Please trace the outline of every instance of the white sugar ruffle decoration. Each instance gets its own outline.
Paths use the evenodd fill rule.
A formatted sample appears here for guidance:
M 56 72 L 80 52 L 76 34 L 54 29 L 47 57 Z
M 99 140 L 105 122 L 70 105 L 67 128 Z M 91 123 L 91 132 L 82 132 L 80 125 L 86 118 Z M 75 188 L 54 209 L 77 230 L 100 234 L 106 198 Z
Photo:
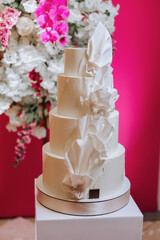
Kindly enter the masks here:
M 68 151 L 65 155 L 65 165 L 66 163 L 68 169 L 68 173 L 63 180 L 62 185 L 64 191 L 68 192 L 73 196 L 78 199 L 85 198 L 88 193 L 88 189 L 91 184 L 94 180 L 91 175 L 93 170 L 96 166 L 101 164 L 103 161 L 98 150 L 97 151 L 94 145 L 93 140 L 90 136 L 85 137 L 87 138 L 82 139 L 78 139 L 75 141 L 73 143 Z
M 100 22 L 99 22 L 92 37 L 89 39 L 87 53 L 88 57 L 88 61 L 87 72 L 88 73 L 91 75 L 95 75 L 97 71 L 99 68 L 103 68 L 104 66 L 108 66 L 111 64 L 112 60 L 112 40 L 110 35 L 105 26 Z
M 110 65 L 112 61 L 112 40 L 107 30 L 103 24 L 100 21 L 93 35 L 90 39 L 88 45 L 87 53 L 82 60 L 79 67 L 79 72 L 81 76 L 86 71 L 89 76 L 92 76 L 92 83 L 88 85 L 87 76 L 84 82 L 84 92 L 80 98 L 81 104 L 88 102 L 89 112 L 86 116 L 79 119 L 77 123 L 77 128 L 79 139 L 75 140 L 71 145 L 67 144 L 65 156 L 65 163 L 68 169 L 68 173 L 63 180 L 62 184 L 63 190 L 67 192 L 77 199 L 86 198 L 89 190 L 90 185 L 93 185 L 102 173 L 101 169 L 106 162 L 109 143 L 111 140 L 115 127 L 113 122 L 113 125 L 109 122 L 108 117 L 109 113 L 115 110 L 115 102 L 118 98 L 117 90 L 113 88 L 113 84 L 112 69 Z M 99 175 L 93 178 L 93 172 L 97 166 L 99 169 Z

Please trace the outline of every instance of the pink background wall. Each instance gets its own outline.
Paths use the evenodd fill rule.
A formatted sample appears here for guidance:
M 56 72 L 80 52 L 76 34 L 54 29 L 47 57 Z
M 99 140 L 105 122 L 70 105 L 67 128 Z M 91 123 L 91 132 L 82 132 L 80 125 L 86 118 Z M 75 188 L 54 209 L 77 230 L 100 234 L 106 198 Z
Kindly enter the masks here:
M 126 174 L 130 179 L 132 186 L 132 194 L 142 211 L 152 211 L 157 209 L 158 168 L 159 164 L 160 116 L 160 97 L 160 79 L 159 68 L 160 45 L 159 16 L 160 2 L 159 0 L 149 1 L 134 1 L 120 0 L 119 2 L 121 7 L 119 14 L 116 19 L 116 25 L 115 38 L 117 41 L 117 49 L 113 64 L 114 69 L 115 86 L 118 90 L 120 95 L 119 101 L 117 103 L 117 108 L 120 112 L 120 136 L 119 141 L 126 147 Z
M 126 176 L 130 179 L 132 186 L 132 194 L 142 211 L 153 211 L 157 209 L 157 201 L 159 154 L 160 118 L 159 110 L 160 102 L 159 96 L 160 92 L 159 61 L 160 49 L 159 16 L 160 0 L 148 1 L 136 1 L 120 0 L 119 3 L 121 6 L 119 15 L 116 19 L 116 31 L 114 36 L 117 41 L 116 45 L 117 49 L 113 60 L 115 86 L 118 90 L 120 97 L 115 107 L 120 111 L 119 142 L 125 146 L 126 150 Z M 7 121 L 7 117 L 1 115 L 0 120 L 0 213 L 0 217 L 23 216 L 30 216 L 34 215 L 34 178 L 38 176 L 41 172 L 41 153 L 42 141 L 33 139 L 32 143 L 28 148 L 27 158 L 16 170 L 13 166 L 14 150 L 14 146 L 16 139 L 16 134 L 7 132 L 5 128 Z

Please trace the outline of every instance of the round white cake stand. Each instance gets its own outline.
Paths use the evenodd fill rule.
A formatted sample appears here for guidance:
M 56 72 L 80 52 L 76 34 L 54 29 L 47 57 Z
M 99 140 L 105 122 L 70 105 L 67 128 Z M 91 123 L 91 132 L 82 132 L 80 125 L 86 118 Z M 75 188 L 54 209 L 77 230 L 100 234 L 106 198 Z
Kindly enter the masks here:
M 110 195 L 106 197 L 93 199 L 89 199 L 75 200 L 58 198 L 52 194 L 43 186 L 42 175 L 41 175 L 37 178 L 36 182 L 37 190 L 37 199 L 41 204 L 47 208 L 56 212 L 62 213 L 70 215 L 87 216 L 92 216 L 101 215 L 113 212 L 118 210 L 124 207 L 129 202 L 130 196 L 130 184 L 129 180 L 125 176 L 124 182 L 120 190 L 114 194 Z

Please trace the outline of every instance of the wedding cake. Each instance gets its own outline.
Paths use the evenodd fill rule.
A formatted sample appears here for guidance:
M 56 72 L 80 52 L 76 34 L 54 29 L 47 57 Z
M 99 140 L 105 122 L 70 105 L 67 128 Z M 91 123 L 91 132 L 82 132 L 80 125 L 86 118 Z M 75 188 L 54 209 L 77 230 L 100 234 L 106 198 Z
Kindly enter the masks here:
M 81 215 L 82 206 L 86 208 L 86 215 L 99 214 L 116 210 L 126 205 L 129 200 L 129 191 L 130 187 L 128 179 L 125 176 L 125 150 L 123 146 L 118 143 L 118 133 L 119 113 L 115 108 L 115 103 L 118 98 L 117 90 L 113 87 L 113 80 L 112 69 L 110 65 L 112 61 L 112 40 L 107 30 L 100 21 L 95 31 L 89 40 L 87 48 L 66 48 L 65 53 L 64 74 L 58 74 L 57 107 L 50 112 L 50 141 L 43 146 L 43 174 L 37 179 L 38 201 L 50 209 L 61 212 Z M 103 204 L 104 211 L 94 211 L 87 214 L 88 208 L 94 203 L 98 203 L 98 209 L 105 201 L 111 204 L 108 211 Z M 64 206 L 67 203 L 72 205 L 66 205 L 67 211 Z M 80 210 L 73 210 L 80 206 Z

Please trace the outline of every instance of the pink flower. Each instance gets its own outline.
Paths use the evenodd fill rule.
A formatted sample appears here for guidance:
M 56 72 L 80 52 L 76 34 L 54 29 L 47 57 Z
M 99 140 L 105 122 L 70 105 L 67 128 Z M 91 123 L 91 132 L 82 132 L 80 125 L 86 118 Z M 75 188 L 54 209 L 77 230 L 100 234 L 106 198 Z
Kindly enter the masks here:
M 50 41 L 53 43 L 57 42 L 59 37 L 58 33 L 56 32 L 58 31 L 52 30 L 51 33 L 51 37 Z
M 54 22 L 53 23 L 57 21 L 57 8 L 56 7 L 52 7 L 49 12 L 50 19 Z
M 19 143 L 18 146 L 19 148 L 24 149 L 25 147 L 24 143 Z
M 36 96 L 40 96 L 41 90 L 41 84 L 43 80 L 40 76 L 40 75 L 39 73 L 34 70 L 36 69 L 34 69 L 30 72 L 29 73 L 29 78 L 32 80 L 31 83 L 32 88 L 35 90 L 36 94 Z
M 18 137 L 16 143 L 18 144 L 15 147 L 15 162 L 14 166 L 17 167 L 18 164 L 24 160 L 26 153 L 26 144 L 30 144 L 31 142 L 31 136 L 30 136 L 34 130 L 36 125 L 36 124 L 37 123 L 33 122 L 28 125 L 27 124 L 17 133 Z
M 42 33 L 41 36 L 41 41 L 44 43 L 46 43 L 50 41 L 50 33 L 49 35 L 48 31 L 46 31 Z
M 62 39 L 61 37 L 59 41 L 62 47 L 65 47 L 65 45 L 67 42 L 67 37 L 62 37 Z
M 41 39 L 43 43 L 45 43 L 49 42 L 49 41 L 53 43 L 57 42 L 59 37 L 58 33 L 54 30 L 49 29 L 47 30 L 43 33 L 42 32 Z
M 68 26 L 66 22 L 61 22 L 57 24 L 55 28 L 56 32 L 57 31 L 60 36 L 65 35 L 68 31 Z
M 37 123 L 33 122 L 29 124 L 28 129 L 31 133 L 35 128 L 36 124 Z
M 50 10 L 53 6 L 53 3 L 48 2 L 44 2 L 44 3 L 40 5 L 41 6 L 37 8 L 35 12 L 35 18 L 37 18 L 41 15 L 46 14 L 48 14 Z
M 42 14 L 44 15 L 40 15 L 38 18 L 38 23 L 42 29 L 43 29 L 50 26 L 51 24 L 52 26 L 52 23 L 48 14 Z
M 15 9 L 14 9 L 7 7 L 2 11 L 1 16 L 1 18 L 6 24 L 9 30 L 10 29 L 18 22 L 19 15 L 20 17 L 21 12 Z
M 57 10 L 57 20 L 59 21 L 64 20 L 68 18 L 69 14 L 70 13 L 68 8 L 64 6 L 59 6 Z
M 60 5 L 67 6 L 67 0 L 54 0 L 54 4 L 59 6 Z
M 2 22 L 0 22 L 0 41 L 2 45 L 2 49 L 4 50 L 8 43 L 9 36 L 11 35 L 11 31 L 8 29 L 6 23 Z
M 38 18 L 38 17 L 45 13 L 43 7 L 38 7 L 36 10 L 34 15 L 37 20 Z
M 31 139 L 30 136 L 27 135 L 23 137 L 24 143 L 28 144 L 31 143 Z
M 40 0 L 39 3 L 40 3 L 40 7 L 35 11 L 35 16 L 37 19 L 40 26 L 40 28 L 47 30 L 41 34 L 41 41 L 44 43 L 50 42 L 53 43 L 57 42 L 59 40 L 61 45 L 64 46 L 66 42 L 67 38 L 62 38 L 60 41 L 59 37 L 61 36 L 65 37 L 65 34 L 66 36 L 68 30 L 68 26 L 66 22 L 63 21 L 68 18 L 69 14 L 69 10 L 67 7 L 67 0 Z M 34 88 L 37 86 L 33 86 Z

